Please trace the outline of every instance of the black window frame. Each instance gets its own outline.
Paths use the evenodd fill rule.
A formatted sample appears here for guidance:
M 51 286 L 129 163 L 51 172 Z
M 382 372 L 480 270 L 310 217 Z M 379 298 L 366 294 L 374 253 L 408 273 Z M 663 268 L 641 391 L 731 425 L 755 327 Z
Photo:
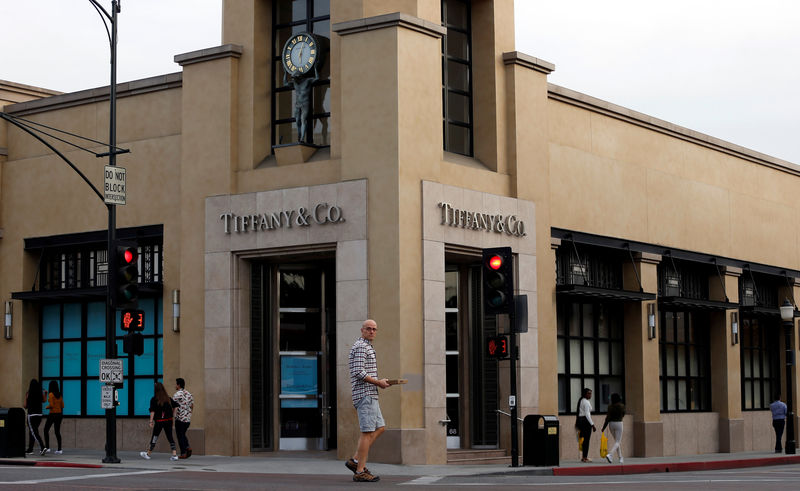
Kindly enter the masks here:
M 781 391 L 780 348 L 780 338 L 781 328 L 780 321 L 773 317 L 740 315 L 740 324 L 739 328 L 740 336 L 741 401 L 742 411 L 755 411 L 768 409 L 775 393 Z M 756 405 L 756 388 L 760 388 L 761 404 Z M 755 375 L 756 359 L 760 368 L 759 376 Z M 748 385 L 750 389 L 750 401 L 747 400 Z M 765 374 L 765 368 L 769 368 L 771 374 Z M 746 376 L 748 367 L 750 375 Z M 754 330 L 754 324 L 759 327 Z M 746 366 L 748 360 L 750 367 Z M 749 352 L 750 356 L 745 355 Z
M 446 28 L 446 32 L 442 38 L 442 91 L 443 113 L 443 143 L 445 151 L 465 155 L 470 157 L 474 155 L 473 101 L 472 70 L 472 45 L 471 0 L 441 0 L 441 16 L 442 26 Z M 456 89 L 450 84 L 448 68 L 449 63 L 454 63 L 466 66 L 467 72 L 467 90 Z M 461 58 L 449 55 L 447 49 L 448 38 L 451 32 L 464 35 L 467 44 L 466 48 L 467 58 Z M 467 97 L 467 121 L 462 121 L 453 118 L 452 112 L 449 107 L 449 94 Z M 454 149 L 450 141 L 449 132 L 450 126 L 466 129 L 468 137 L 467 153 Z M 447 7 L 450 2 L 463 4 L 466 12 L 466 27 L 454 25 L 448 22 L 448 11 Z
M 711 408 L 710 325 L 708 312 L 703 311 L 662 309 L 660 313 L 659 346 L 659 376 L 661 409 L 661 413 L 696 412 L 709 412 Z M 693 402 L 692 393 L 693 381 L 698 384 L 699 403 L 698 407 L 692 407 Z M 675 382 L 675 395 L 674 408 L 670 405 L 669 388 L 671 382 Z M 678 393 L 682 382 L 684 383 L 684 392 L 685 408 L 680 407 L 680 397 Z M 677 352 L 682 348 L 684 352 L 683 375 L 680 374 L 680 357 Z M 675 356 L 671 359 L 666 355 L 670 347 L 674 348 Z M 673 364 L 673 375 L 669 375 L 668 364 L 671 360 Z M 692 363 L 692 352 L 697 358 L 696 368 Z M 681 327 L 684 331 L 683 336 L 678 336 Z M 684 316 L 684 321 L 680 323 L 680 315 Z M 693 366 L 698 373 L 694 373 Z
M 557 302 L 557 331 L 559 366 L 558 370 L 559 414 L 572 415 L 576 414 L 578 399 L 573 397 L 571 386 L 572 380 L 580 380 L 579 389 L 591 388 L 595 396 L 593 404 L 595 412 L 600 413 L 606 412 L 611 392 L 617 392 L 625 400 L 624 318 L 624 310 L 622 302 L 610 301 L 576 301 L 559 298 Z M 573 362 L 570 347 L 571 341 L 577 341 L 580 349 L 580 370 L 576 373 L 571 373 Z M 607 342 L 608 373 L 601 373 L 600 360 L 600 352 L 602 344 Z M 591 345 L 593 362 L 592 373 L 587 373 L 584 365 L 586 357 L 584 352 L 587 342 Z M 581 327 L 577 335 L 571 333 L 569 325 L 574 309 L 578 309 L 578 317 Z M 600 336 L 600 320 L 605 314 L 607 323 L 617 322 L 616 329 L 609 323 L 608 336 Z M 592 306 L 592 317 L 591 333 L 586 332 L 584 312 L 588 305 Z M 604 390 L 605 379 L 616 379 L 619 390 Z M 620 371 L 616 371 L 614 361 L 618 357 L 620 364 Z M 615 345 L 618 353 L 615 358 Z M 561 365 L 563 359 L 563 371 Z
M 279 81 L 283 79 L 283 70 L 280 52 L 287 38 L 280 37 L 281 31 L 285 29 L 291 29 L 291 36 L 300 32 L 307 32 L 330 39 L 330 0 L 304 0 L 306 7 L 306 15 L 304 19 L 294 20 L 283 23 L 277 23 L 279 5 L 280 1 L 294 3 L 290 0 L 278 0 L 273 3 L 272 47 L 271 114 L 270 135 L 272 146 L 283 144 L 295 143 L 295 141 L 278 141 L 278 125 L 295 124 L 294 110 L 292 110 L 292 117 L 278 119 L 278 99 L 281 93 L 294 92 L 294 88 L 282 85 Z M 319 79 L 312 84 L 313 109 L 311 129 L 312 133 L 317 121 L 325 120 L 330 121 L 331 111 L 316 111 L 317 106 L 323 109 L 324 97 L 322 101 L 317 101 L 316 95 L 322 88 L 326 88 L 330 98 L 329 60 L 326 60 Z M 319 4 L 327 4 L 326 14 L 315 16 L 314 11 L 319 10 Z M 315 26 L 327 21 L 327 32 L 315 32 Z M 323 144 L 315 141 L 314 145 L 322 147 L 330 147 L 329 143 Z M 330 124 L 328 124 L 327 141 L 330 142 Z

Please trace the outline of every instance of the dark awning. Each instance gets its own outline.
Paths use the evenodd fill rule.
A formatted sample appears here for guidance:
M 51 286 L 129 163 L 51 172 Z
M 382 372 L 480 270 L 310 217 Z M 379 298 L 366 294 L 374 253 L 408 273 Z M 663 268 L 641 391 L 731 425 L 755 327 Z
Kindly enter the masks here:
M 760 316 L 780 317 L 780 309 L 776 307 L 770 307 L 758 306 L 752 305 L 754 306 L 740 306 L 740 312 L 743 314 L 748 314 Z
M 689 298 L 672 296 L 668 297 L 659 297 L 659 307 L 673 308 L 691 310 L 710 310 L 717 311 L 738 309 L 740 307 L 737 303 Z
M 656 299 L 656 294 L 652 293 L 638 292 L 594 287 L 583 285 L 569 284 L 567 285 L 557 285 L 556 290 L 558 295 L 565 296 L 592 299 L 596 299 L 616 301 L 643 301 Z
M 11 293 L 12 299 L 18 300 L 40 302 L 67 302 L 87 300 L 105 300 L 107 292 L 107 287 L 101 286 L 102 287 L 50 290 L 40 290 L 16 292 Z M 161 284 L 151 283 L 153 284 L 139 284 L 138 286 L 140 299 L 144 296 L 152 296 L 156 294 L 160 295 L 163 289 Z

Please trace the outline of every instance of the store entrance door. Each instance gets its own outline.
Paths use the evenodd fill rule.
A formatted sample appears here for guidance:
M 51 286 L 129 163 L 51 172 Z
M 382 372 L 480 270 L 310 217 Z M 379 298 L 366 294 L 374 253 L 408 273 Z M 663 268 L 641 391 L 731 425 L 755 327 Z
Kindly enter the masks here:
M 488 357 L 483 348 L 485 337 L 498 334 L 494 316 L 484 317 L 481 307 L 481 279 L 480 258 L 449 253 L 445 269 L 445 345 L 446 375 L 446 405 L 449 422 L 447 426 L 447 448 L 452 450 L 459 449 L 496 449 L 498 445 L 498 388 L 499 372 L 497 360 Z
M 335 346 L 333 310 L 333 275 L 330 268 L 315 266 L 279 266 L 278 271 L 277 287 L 278 305 L 278 323 L 277 330 L 279 390 L 279 450 L 326 450 L 335 447 L 336 414 L 335 363 L 331 355 Z

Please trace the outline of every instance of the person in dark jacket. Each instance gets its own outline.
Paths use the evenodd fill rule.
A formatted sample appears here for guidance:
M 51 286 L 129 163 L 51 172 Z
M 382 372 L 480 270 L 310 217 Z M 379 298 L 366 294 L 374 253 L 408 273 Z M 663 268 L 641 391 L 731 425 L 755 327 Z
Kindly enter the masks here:
M 607 425 L 615 441 L 614 445 L 609 449 L 606 458 L 609 463 L 613 463 L 613 452 L 617 451 L 619 459 L 619 463 L 624 463 L 621 448 L 621 442 L 623 431 L 623 420 L 625 413 L 625 407 L 619 394 L 613 393 L 611 396 L 611 403 L 607 410 L 606 418 L 601 431 L 605 431 Z
M 149 424 L 152 428 L 152 434 L 148 450 L 139 453 L 141 457 L 148 460 L 151 458 L 151 453 L 156 445 L 159 436 L 162 430 L 164 431 L 172 452 L 171 460 L 178 460 L 175 442 L 173 436 L 173 420 L 175 408 L 179 406 L 167 393 L 162 383 L 156 382 L 154 386 L 154 396 L 150 402 L 150 419 Z
M 35 377 L 30 382 L 28 391 L 26 394 L 24 406 L 27 411 L 27 421 L 30 434 L 28 447 L 25 454 L 33 454 L 34 442 L 38 442 L 40 450 L 40 455 L 44 455 L 46 448 L 42 439 L 39 433 L 39 426 L 41 422 L 43 414 L 43 403 L 46 399 L 46 395 L 42 390 L 40 383 Z

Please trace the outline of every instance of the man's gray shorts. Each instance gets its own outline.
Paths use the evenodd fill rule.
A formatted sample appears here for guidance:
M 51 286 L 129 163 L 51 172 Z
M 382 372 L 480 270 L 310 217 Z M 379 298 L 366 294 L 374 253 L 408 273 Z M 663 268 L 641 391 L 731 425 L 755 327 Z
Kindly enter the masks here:
M 372 432 L 385 425 L 384 419 L 383 419 L 377 398 L 368 397 L 363 398 L 357 402 L 356 407 L 358 416 L 360 431 L 363 432 Z

